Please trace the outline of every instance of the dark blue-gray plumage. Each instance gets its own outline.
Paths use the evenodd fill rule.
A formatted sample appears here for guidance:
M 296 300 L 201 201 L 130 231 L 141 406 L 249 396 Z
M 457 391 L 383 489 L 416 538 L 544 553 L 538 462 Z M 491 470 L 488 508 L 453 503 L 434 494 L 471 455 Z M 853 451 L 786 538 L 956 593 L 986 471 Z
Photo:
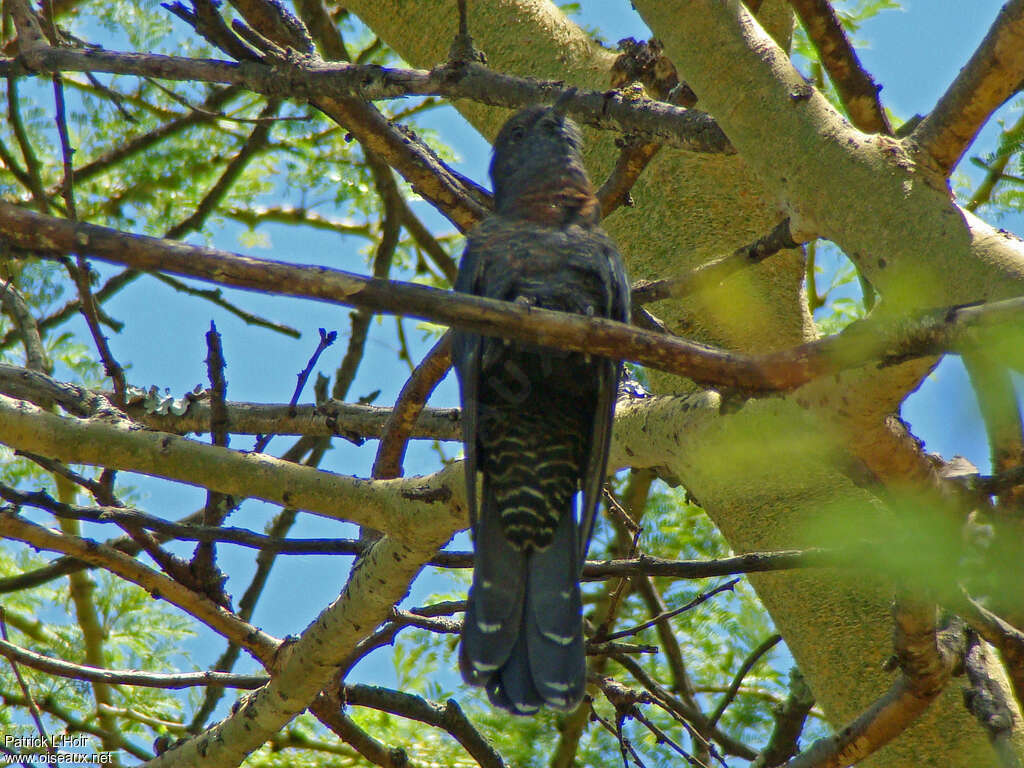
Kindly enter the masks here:
M 492 703 L 518 714 L 531 714 L 544 705 L 570 710 L 583 698 L 586 673 L 579 578 L 605 475 L 611 426 L 621 364 L 608 359 L 456 331 L 453 338 L 453 356 L 462 399 L 466 473 L 476 558 L 460 649 L 460 665 L 465 681 L 485 687 Z M 491 168 L 496 211 L 470 233 L 455 287 L 458 291 L 552 309 L 629 321 L 629 287 L 617 249 L 598 224 L 601 213 L 580 157 L 580 130 L 555 107 L 530 107 L 515 114 L 497 134 Z M 476 509 L 477 472 L 481 480 L 480 507 Z M 573 503 L 578 492 L 583 492 L 578 517 Z

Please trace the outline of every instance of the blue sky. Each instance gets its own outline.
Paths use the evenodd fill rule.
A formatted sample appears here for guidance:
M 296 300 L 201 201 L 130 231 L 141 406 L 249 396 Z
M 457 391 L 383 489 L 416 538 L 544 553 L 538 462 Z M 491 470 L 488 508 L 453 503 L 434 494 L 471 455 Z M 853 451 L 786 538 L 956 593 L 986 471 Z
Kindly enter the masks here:
M 318 326 L 341 331 L 339 342 L 323 356 L 319 369 L 330 374 L 344 353 L 349 325 L 347 310 L 334 306 L 226 291 L 252 312 L 282 320 L 304 331 L 299 342 L 247 326 L 202 301 L 186 298 L 150 278 L 122 292 L 108 306 L 112 315 L 129 321 L 125 331 L 111 340 L 115 356 L 130 362 L 129 381 L 140 386 L 157 385 L 179 395 L 206 381 L 204 334 L 214 318 L 223 337 L 230 399 L 285 403 L 316 342 Z M 930 110 L 984 34 L 1002 4 L 997 1 L 907 0 L 903 10 L 886 12 L 866 23 L 857 35 L 862 62 L 883 87 L 882 99 L 899 120 Z M 984 468 L 988 467 L 986 439 L 961 365 L 945 362 L 905 404 L 903 414 L 930 449 L 949 457 L 959 452 Z M 347 563 L 334 558 L 280 557 L 254 621 L 277 637 L 300 632 L 338 592 L 347 573 Z M 229 223 L 214 234 L 215 246 L 287 261 L 324 264 L 365 273 L 360 241 L 270 225 L 268 248 L 245 248 L 239 241 L 242 228 Z M 372 326 L 365 362 L 350 392 L 349 400 L 380 388 L 379 405 L 393 402 L 408 372 L 396 359 L 395 319 L 384 318 Z M 485 185 L 490 146 L 449 108 L 430 113 L 421 120 L 459 153 L 458 169 Z M 647 37 L 645 26 L 625 0 L 583 0 L 577 21 L 600 30 L 610 43 L 627 36 Z M 139 477 L 140 506 L 155 514 L 176 518 L 203 506 L 201 490 Z M 368 476 L 376 443 L 358 449 L 339 439 L 322 466 L 335 471 Z M 232 574 L 227 589 L 239 598 L 252 571 L 252 552 L 226 546 L 219 549 L 222 566 Z M 229 522 L 257 530 L 278 511 L 271 505 L 248 502 Z M 302 515 L 293 536 L 339 536 L 353 533 L 333 522 Z M 436 454 L 424 443 L 412 444 L 406 466 L 408 474 L 432 472 L 439 466 Z M 221 640 L 205 633 L 190 647 L 192 663 L 207 666 L 222 650 Z M 451 376 L 439 387 L 431 405 L 454 405 L 458 400 Z M 416 360 L 430 344 L 411 322 L 406 325 Z M 1024 218 L 1014 214 L 997 224 L 1024 233 Z M 360 676 L 387 681 L 389 670 L 363 668 Z M 992 147 L 993 125 L 989 127 L 974 151 Z M 234 437 L 232 447 L 246 450 L 253 444 L 250 438 Z M 438 215 L 429 216 L 431 224 L 446 232 L 450 228 Z M 279 451 L 291 441 L 279 437 L 271 447 Z M 421 599 L 424 587 L 419 585 L 411 600 Z M 109 529 L 92 535 L 111 535 Z

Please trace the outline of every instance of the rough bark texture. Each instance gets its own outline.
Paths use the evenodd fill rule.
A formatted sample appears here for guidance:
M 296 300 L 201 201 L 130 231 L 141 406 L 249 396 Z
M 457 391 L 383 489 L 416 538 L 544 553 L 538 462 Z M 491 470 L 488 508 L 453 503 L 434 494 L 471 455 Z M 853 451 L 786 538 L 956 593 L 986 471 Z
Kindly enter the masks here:
M 794 229 L 837 241 L 879 291 L 884 313 L 1018 294 L 1024 289 L 1024 248 L 953 205 L 942 179 L 916 163 L 911 149 L 892 139 L 857 133 L 791 69 L 786 58 L 740 3 L 705 0 L 637 0 L 635 4 L 705 108 L 718 120 L 740 156 L 695 156 L 667 148 L 656 156 L 633 190 L 636 207 L 620 209 L 605 222 L 626 258 L 633 280 L 675 276 L 767 233 L 784 214 L 790 215 Z M 717 395 L 667 400 L 662 418 L 634 418 L 623 408 L 616 429 L 631 434 L 658 429 L 646 456 L 617 457 L 636 466 L 661 466 L 680 480 L 712 516 L 736 552 L 813 544 L 809 525 L 827 516 L 854 515 L 866 529 L 883 511 L 844 472 L 855 462 L 891 486 L 922 479 L 925 473 L 917 445 L 891 417 L 935 361 L 921 361 L 878 371 L 856 371 L 811 384 L 787 397 L 756 400 L 723 414 Z M 889 687 L 891 679 L 880 667 L 891 651 L 890 584 L 847 583 L 831 572 L 756 576 L 753 581 L 831 722 L 838 727 L 852 720 Z M 815 333 L 801 291 L 801 259 L 797 253 L 769 261 L 700 296 L 654 305 L 653 311 L 687 336 L 740 349 L 774 348 L 805 340 Z M 470 32 L 494 68 L 594 88 L 606 87 L 612 54 L 592 42 L 551 4 L 532 0 L 489 0 L 470 4 Z M 909 732 L 864 764 L 892 768 L 923 765 L 990 766 L 997 761 L 982 731 L 965 710 L 953 685 Z M 414 66 L 426 67 L 443 60 L 458 21 L 448 1 L 357 0 L 344 3 Z M 600 183 L 618 155 L 610 135 L 587 135 L 589 172 Z M 758 19 L 784 42 L 793 24 L 784 3 L 765 1 Z M 507 115 L 462 103 L 457 107 L 489 138 Z M 677 378 L 654 376 L 659 391 L 686 389 Z M 645 444 L 620 435 L 617 444 Z

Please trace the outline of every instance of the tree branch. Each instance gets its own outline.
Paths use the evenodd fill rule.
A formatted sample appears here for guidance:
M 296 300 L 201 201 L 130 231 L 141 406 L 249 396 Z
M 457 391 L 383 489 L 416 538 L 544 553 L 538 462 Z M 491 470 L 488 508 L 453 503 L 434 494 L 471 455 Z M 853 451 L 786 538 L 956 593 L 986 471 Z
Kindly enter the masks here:
M 215 672 L 177 673 L 169 674 L 130 670 L 112 670 L 76 664 L 40 654 L 17 646 L 4 640 L 0 640 L 0 655 L 29 667 L 52 675 L 108 685 L 126 685 L 165 689 L 178 689 L 200 686 L 220 686 L 232 688 L 255 689 L 265 684 L 269 678 L 265 675 L 240 675 Z
M 932 110 L 917 127 L 910 137 L 922 151 L 931 157 L 942 173 L 949 175 L 990 115 L 1019 89 L 1024 78 L 1024 0 L 1011 0 L 1002 7 L 987 35 Z
M 56 701 L 54 697 L 50 696 L 40 702 L 40 709 L 49 715 L 65 724 L 67 733 L 86 733 L 96 736 L 105 743 L 115 743 L 117 747 L 143 761 L 152 758 L 152 753 L 142 749 L 119 733 L 110 733 L 95 724 L 95 718 L 80 719 L 73 713 L 65 709 Z M 0 690 L 0 701 L 10 707 L 23 707 L 28 706 L 27 700 L 12 693 Z
M 41 567 L 13 576 L 0 578 L 0 594 L 9 593 L 32 588 L 67 575 L 75 571 L 95 567 L 94 565 L 69 556 L 62 556 Z M 142 547 L 127 535 L 108 540 L 104 545 L 130 556 L 136 556 Z M 201 510 L 178 520 L 179 525 L 201 520 L 202 514 Z M 154 536 L 159 541 L 165 540 L 158 536 Z
M 718 729 L 707 729 L 707 718 L 699 711 L 691 707 L 679 698 L 674 696 L 649 675 L 643 668 L 628 656 L 618 654 L 613 657 L 617 663 L 629 672 L 665 709 L 689 723 L 700 733 L 710 732 L 709 737 L 719 744 L 726 753 L 748 760 L 754 760 L 757 753 L 741 742 Z
M 985 643 L 974 635 L 968 639 L 968 646 L 964 661 L 964 669 L 969 685 L 963 691 L 965 705 L 985 730 L 1003 768 L 1022 768 L 1022 763 L 1013 743 L 1013 735 L 1015 728 L 1014 706 L 1009 692 L 991 674 L 992 666 Z
M 144 270 L 160 270 L 221 284 L 367 308 L 455 325 L 480 333 L 626 359 L 690 378 L 697 382 L 749 392 L 790 390 L 818 377 L 858 366 L 876 359 L 882 366 L 950 350 L 973 326 L 1015 320 L 1024 309 L 1024 298 L 922 313 L 908 320 L 866 321 L 851 326 L 841 334 L 783 351 L 751 356 L 732 353 L 599 318 L 591 318 L 469 296 L 411 284 L 375 279 L 323 267 L 299 266 L 143 236 L 37 214 L 9 203 L 0 202 L 0 224 L 7 239 L 23 248 L 87 253 L 99 259 Z M 1024 367 L 1024 360 L 1016 359 L 1009 364 Z
M 16 287 L 8 279 L 0 288 L 0 306 L 12 321 L 13 331 L 21 337 L 25 353 L 26 367 L 30 370 L 47 373 L 52 371 L 52 363 L 48 356 L 36 321 L 26 301 Z
M 735 697 L 745 677 L 764 655 L 782 640 L 781 634 L 772 634 L 759 645 L 751 651 L 741 665 L 732 682 L 713 712 L 709 717 L 709 728 L 713 728 L 718 722 L 726 709 Z
M 772 733 L 766 746 L 751 764 L 749 768 L 771 768 L 785 762 L 798 751 L 799 738 L 807 717 L 814 705 L 815 700 L 798 667 L 794 667 L 790 670 L 789 693 L 786 699 L 773 714 L 775 722 Z
M 91 540 L 59 533 L 23 519 L 8 509 L 0 513 L 0 535 L 26 543 L 36 548 L 70 555 L 79 560 L 100 566 L 109 571 L 176 605 L 215 631 L 239 643 L 257 658 L 270 656 L 280 641 L 243 621 L 208 599 L 189 590 L 168 577 L 144 566 L 132 558 L 108 546 Z
M 321 405 L 297 405 L 292 415 L 289 404 L 227 403 L 228 429 L 232 434 L 265 435 L 302 435 L 312 437 L 340 436 L 357 442 L 364 438 L 380 438 L 394 409 L 385 407 L 330 400 Z M 183 435 L 190 432 L 201 433 L 208 429 L 209 403 L 205 400 L 192 400 L 185 414 L 153 413 L 140 403 L 130 403 L 126 411 L 133 419 L 154 429 Z M 459 410 L 455 408 L 423 408 L 417 417 L 409 438 L 446 441 L 461 440 Z M 10 390 L 3 378 L 0 363 L 0 392 L 18 397 L 17 392 Z
M 341 688 L 340 699 L 349 705 L 367 707 L 415 720 L 446 731 L 463 746 L 482 768 L 501 768 L 506 764 L 501 756 L 468 719 L 454 699 L 448 699 L 443 706 L 407 693 L 376 686 L 357 684 L 346 684 Z
M 836 13 L 827 0 L 790 0 L 790 4 L 796 12 L 825 69 L 828 73 L 853 124 L 861 130 L 870 133 L 892 134 L 892 130 L 878 97 L 880 88 L 863 68 L 855 51 L 848 38 Z
M 355 645 L 387 617 L 394 605 L 404 597 L 422 565 L 451 532 L 442 536 L 421 530 L 408 542 L 387 536 L 376 541 L 351 574 L 339 598 L 324 610 L 295 643 L 282 647 L 273 677 L 268 684 L 242 701 L 239 707 L 223 721 L 151 761 L 146 768 L 170 768 L 181 765 L 199 765 L 207 761 L 214 764 L 236 765 L 312 702 L 317 695 L 337 674 L 337 668 Z
M 906 730 L 932 703 L 961 662 L 965 648 L 963 628 L 957 624 L 937 634 L 934 625 L 935 609 L 931 607 L 924 610 L 904 610 L 896 612 L 895 645 L 903 673 L 890 688 L 854 721 L 831 736 L 820 740 L 785 764 L 785 768 L 841 768 L 858 762 L 873 753 Z
M 0 61 L 0 76 L 71 71 L 102 72 L 196 82 L 213 82 L 239 86 L 268 96 L 305 99 L 314 102 L 351 95 L 370 100 L 383 100 L 409 96 L 442 96 L 449 99 L 467 98 L 488 105 L 514 109 L 534 103 L 552 103 L 569 90 L 564 83 L 509 76 L 468 61 L 427 71 L 391 69 L 373 65 L 360 66 L 341 62 L 298 62 L 270 65 L 250 61 L 236 62 L 159 55 L 46 47 L 14 60 Z M 580 122 L 597 128 L 636 133 L 689 151 L 720 153 L 733 151 L 723 134 L 706 114 L 643 98 L 626 97 L 616 92 L 578 91 L 563 102 L 566 112 Z
M 429 396 L 451 367 L 451 333 L 446 333 L 426 354 L 403 387 L 382 431 L 381 439 L 372 469 L 372 476 L 376 478 L 389 478 L 400 477 L 403 473 L 403 463 L 408 440 Z
M 634 305 L 640 305 L 672 298 L 681 298 L 696 292 L 712 288 L 742 269 L 755 265 L 785 249 L 796 248 L 801 244 L 794 241 L 790 229 L 790 220 L 787 218 L 780 222 L 769 234 L 735 250 L 732 254 L 704 264 L 681 277 L 639 283 L 633 287 L 632 298 Z
M 952 606 L 975 631 L 988 642 L 1000 651 L 1017 700 L 1024 705 L 1024 631 L 1018 629 L 965 595 L 961 595 L 954 601 Z
M 163 433 L 142 431 L 96 419 L 86 420 L 57 416 L 22 401 L 0 396 L 0 442 L 71 463 L 91 464 L 173 479 L 240 497 L 259 498 L 281 506 L 296 507 L 330 518 L 346 520 L 400 535 L 426 535 L 430 530 L 446 537 L 465 524 L 464 486 L 457 463 L 425 478 L 371 481 L 327 473 L 265 455 L 238 452 Z
M 26 681 L 20 670 L 18 663 L 19 659 L 12 658 L 8 655 L 4 654 L 8 659 L 11 668 L 25 699 L 34 724 L 46 748 L 47 754 L 54 755 L 54 749 L 47 736 L 38 706 L 33 697 Z M 0 605 L 0 641 L 6 646 L 9 640 L 6 623 L 6 612 Z

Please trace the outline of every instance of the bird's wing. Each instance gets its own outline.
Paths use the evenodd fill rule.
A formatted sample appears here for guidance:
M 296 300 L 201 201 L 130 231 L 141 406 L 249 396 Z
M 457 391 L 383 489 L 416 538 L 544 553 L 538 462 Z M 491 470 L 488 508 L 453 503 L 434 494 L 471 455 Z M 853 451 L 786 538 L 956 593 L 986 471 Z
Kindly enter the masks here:
M 581 553 L 579 562 L 581 569 L 587 553 L 594 522 L 601 499 L 603 482 L 606 474 L 613 420 L 619 382 L 623 366 L 621 362 L 603 358 L 598 361 L 598 395 L 594 413 L 590 452 L 583 476 L 582 490 L 583 494 L 580 516 L 580 539 Z M 605 246 L 609 270 L 607 274 L 609 290 L 605 316 L 623 322 L 630 322 L 630 289 L 620 255 L 609 240 Z
M 470 523 L 475 535 L 477 522 L 477 498 L 476 491 L 477 447 L 476 443 L 479 411 L 478 395 L 481 372 L 482 341 L 479 334 L 453 329 L 452 346 L 452 358 L 459 380 L 462 408 L 461 416 L 465 458 L 464 456 L 467 499 Z M 464 252 L 454 286 L 457 292 L 478 294 L 483 262 L 471 239 Z

